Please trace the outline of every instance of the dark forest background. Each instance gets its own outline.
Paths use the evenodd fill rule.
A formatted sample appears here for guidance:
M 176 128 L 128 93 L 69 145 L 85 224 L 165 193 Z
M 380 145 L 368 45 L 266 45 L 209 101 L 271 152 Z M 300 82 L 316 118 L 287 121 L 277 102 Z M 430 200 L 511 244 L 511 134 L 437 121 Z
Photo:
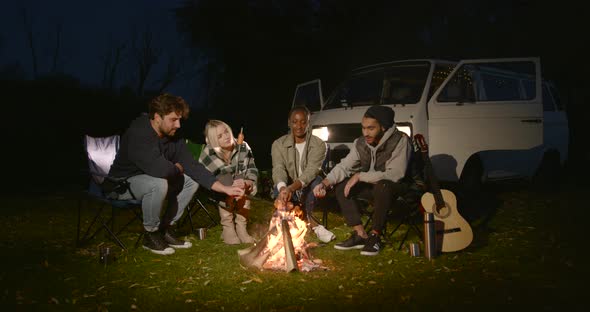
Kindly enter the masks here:
M 198 77 L 193 87 L 202 94 L 191 106 L 191 115 L 183 124 L 180 134 L 197 142 L 203 142 L 202 130 L 207 119 L 218 118 L 227 122 L 237 131 L 242 125 L 261 169 L 270 169 L 270 146 L 273 140 L 287 131 L 287 116 L 296 83 L 322 77 L 325 95 L 353 67 L 393 60 L 423 58 L 458 59 L 540 56 L 544 77 L 555 83 L 566 106 L 570 123 L 570 155 L 567 166 L 584 182 L 590 153 L 582 133 L 588 118 L 583 107 L 589 102 L 586 85 L 588 78 L 586 16 L 580 5 L 546 4 L 535 1 L 428 1 L 424 2 L 327 0 L 303 1 L 259 1 L 202 0 L 186 2 L 176 11 L 177 30 L 188 37 L 187 43 L 206 64 L 191 74 Z M 116 88 L 108 79 L 118 74 L 116 65 L 119 46 L 113 46 L 110 63 L 105 61 L 105 78 L 101 86 L 83 85 L 77 77 L 61 73 L 57 67 L 40 75 L 36 69 L 32 77 L 26 77 L 22 68 L 10 65 L 0 68 L 0 86 L 3 117 L 0 128 L 4 134 L 2 153 L 6 192 L 26 192 L 32 190 L 47 190 L 84 184 L 85 161 L 82 146 L 82 135 L 87 134 L 98 136 L 123 132 L 131 120 L 146 109 L 147 100 L 165 90 L 170 79 L 188 79 L 178 60 L 158 58 L 158 46 L 150 45 L 149 32 L 143 32 L 133 58 L 137 65 L 137 80 Z M 166 73 L 150 72 L 150 65 L 168 61 Z M 144 84 L 148 75 L 161 75 L 152 79 L 160 82 L 157 86 Z M 41 52 L 32 50 L 33 65 Z M 7 43 L 0 38 L 0 49 Z

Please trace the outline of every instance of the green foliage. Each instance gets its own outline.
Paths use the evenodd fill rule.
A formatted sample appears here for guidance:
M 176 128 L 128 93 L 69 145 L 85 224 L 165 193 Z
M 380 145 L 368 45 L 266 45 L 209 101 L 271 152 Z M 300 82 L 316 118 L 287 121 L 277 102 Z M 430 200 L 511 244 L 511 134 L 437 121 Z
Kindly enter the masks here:
M 492 310 L 494 305 L 524 305 L 528 308 L 559 309 L 583 300 L 586 255 L 585 238 L 578 229 L 585 224 L 584 194 L 575 186 L 557 193 L 536 193 L 526 188 L 511 187 L 496 190 L 496 196 L 502 203 L 487 222 L 474 225 L 475 240 L 466 250 L 441 255 L 432 261 L 410 257 L 405 250 L 396 251 L 402 233 L 397 233 L 380 255 L 373 257 L 360 256 L 358 251 L 338 251 L 331 247 L 334 243 L 310 249 L 312 256 L 321 260 L 327 270 L 291 273 L 247 270 L 239 266 L 237 250 L 247 246 L 225 246 L 220 239 L 220 225 L 209 229 L 207 239 L 201 240 L 188 236 L 194 245 L 191 249 L 178 251 L 172 256 L 158 256 L 139 248 L 124 253 L 102 234 L 84 248 L 74 248 L 77 199 L 74 194 L 58 194 L 42 197 L 23 197 L 3 198 L 0 220 L 1 249 L 0 304 L 4 310 L 75 310 L 90 311 L 123 310 L 154 311 L 187 310 L 255 311 L 298 310 L 421 310 L 428 307 L 448 309 L 465 308 L 470 305 Z M 267 228 L 273 203 L 259 199 L 254 201 L 249 231 L 257 238 L 261 237 Z M 330 208 L 329 228 L 335 232 L 338 241 L 345 238 L 350 229 L 343 224 L 342 216 Z M 98 262 L 98 245 L 112 245 L 117 257 L 115 262 L 105 267 Z M 126 244 L 132 247 L 141 228 L 137 226 L 122 236 Z M 81 221 L 86 224 L 90 215 L 86 210 Z M 313 235 L 308 235 L 308 242 L 318 242 Z M 409 241 L 418 242 L 418 237 L 410 236 Z

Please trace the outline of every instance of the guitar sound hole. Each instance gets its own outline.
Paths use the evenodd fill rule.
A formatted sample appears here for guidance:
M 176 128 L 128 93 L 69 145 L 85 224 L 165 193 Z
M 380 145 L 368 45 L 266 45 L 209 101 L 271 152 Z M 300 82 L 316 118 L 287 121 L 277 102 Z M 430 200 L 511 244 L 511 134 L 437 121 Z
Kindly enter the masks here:
M 442 219 L 448 217 L 451 213 L 451 209 L 447 208 L 449 207 L 448 203 L 445 202 L 445 206 L 438 208 L 436 207 L 433 209 L 435 216 Z

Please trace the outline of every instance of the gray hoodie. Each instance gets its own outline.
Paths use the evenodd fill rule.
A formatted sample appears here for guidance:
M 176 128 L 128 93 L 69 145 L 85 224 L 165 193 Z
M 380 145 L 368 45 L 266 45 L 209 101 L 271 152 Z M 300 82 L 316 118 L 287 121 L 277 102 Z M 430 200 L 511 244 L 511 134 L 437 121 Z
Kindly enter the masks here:
M 411 156 L 412 150 L 408 136 L 403 133 L 398 143 L 385 164 L 385 171 L 375 171 L 375 164 L 376 154 L 380 146 L 384 144 L 387 140 L 391 139 L 393 134 L 399 130 L 394 126 L 389 129 L 385 132 L 378 145 L 374 147 L 367 144 L 367 146 L 371 152 L 371 163 L 368 171 L 361 172 L 361 159 L 356 148 L 358 139 L 365 141 L 363 137 L 357 138 L 354 142 L 350 151 L 347 156 L 340 161 L 330 172 L 326 178 L 333 185 L 338 183 L 360 171 L 360 182 L 375 183 L 381 180 L 388 180 L 396 182 L 405 176 L 407 167 Z M 365 145 L 367 142 L 358 142 Z

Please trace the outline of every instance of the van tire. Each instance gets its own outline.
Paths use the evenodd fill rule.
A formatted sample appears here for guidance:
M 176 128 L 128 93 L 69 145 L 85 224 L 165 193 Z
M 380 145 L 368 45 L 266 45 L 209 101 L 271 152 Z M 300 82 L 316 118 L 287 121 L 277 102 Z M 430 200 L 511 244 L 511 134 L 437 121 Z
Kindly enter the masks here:
M 459 179 L 458 192 L 458 208 L 459 214 L 465 218 L 468 222 L 472 222 L 483 216 L 485 209 L 484 205 L 486 203 L 483 189 L 484 169 L 481 159 L 478 155 L 473 155 L 468 159 Z
M 554 149 L 550 149 L 545 152 L 539 166 L 536 171 L 532 181 L 534 186 L 540 190 L 545 191 L 549 191 L 556 190 L 560 184 L 563 170 L 562 170 L 560 153 Z

